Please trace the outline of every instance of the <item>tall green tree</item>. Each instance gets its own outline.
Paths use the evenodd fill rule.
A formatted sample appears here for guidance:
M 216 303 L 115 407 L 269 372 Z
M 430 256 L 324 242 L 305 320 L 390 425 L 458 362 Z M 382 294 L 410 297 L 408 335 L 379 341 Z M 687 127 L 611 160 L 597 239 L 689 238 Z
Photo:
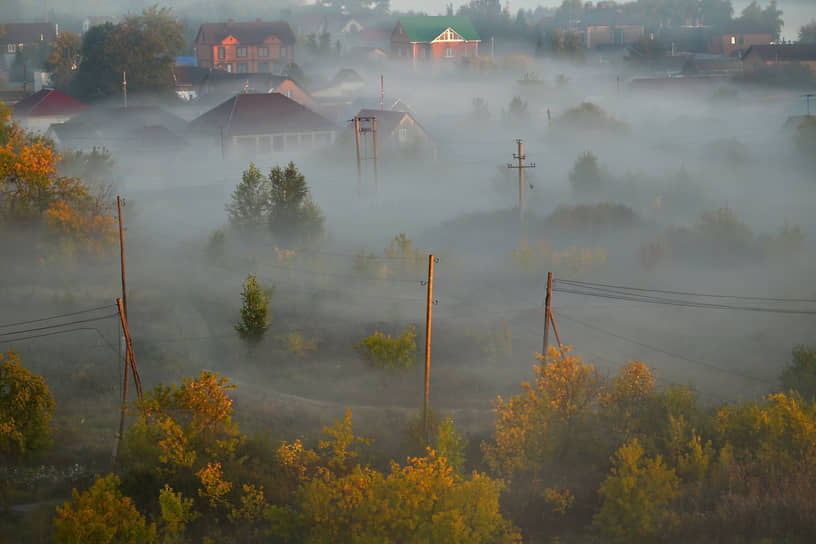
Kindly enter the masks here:
M 63 92 L 72 92 L 72 88 L 75 76 L 79 66 L 82 41 L 79 35 L 68 31 L 64 31 L 58 36 L 49 49 L 46 66 L 50 75 L 52 86 L 57 89 Z
M 320 235 L 323 230 L 324 217 L 319 207 L 312 199 L 304 176 L 291 161 L 284 169 L 279 166 L 274 167 L 269 173 L 270 189 L 269 223 L 272 234 L 283 241 L 294 241 L 298 239 L 312 239 Z
M 253 232 L 263 227 L 266 220 L 270 202 L 270 186 L 269 179 L 251 162 L 249 168 L 242 173 L 242 180 L 233 192 L 231 198 L 231 202 L 225 206 L 229 216 L 229 221 L 232 226 L 241 232 Z
M 166 93 L 172 91 L 174 85 L 172 70 L 176 56 L 185 46 L 183 24 L 174 18 L 170 8 L 160 8 L 155 5 L 144 10 L 141 14 L 128 16 L 123 23 L 115 26 L 110 24 L 94 27 L 86 33 L 82 47 L 82 57 L 77 76 L 79 92 L 86 97 L 105 96 L 120 93 L 123 72 L 127 74 L 128 93 Z
M 722 25 L 730 22 L 734 12 L 731 0 L 701 0 L 699 9 L 700 13 L 701 22 L 706 25 Z
M 807 24 L 802 26 L 799 31 L 799 43 L 816 43 L 816 20 L 812 20 L 811 22 Z
M 816 400 L 816 349 L 808 349 L 804 346 L 799 346 L 793 350 L 791 363 L 783 371 L 780 378 L 781 385 L 784 391 L 796 391 L 804 398 L 810 400 Z
M 268 312 L 269 297 L 259 285 L 255 276 L 250 274 L 245 281 L 241 295 L 242 305 L 240 312 L 240 321 L 235 327 L 236 330 L 243 339 L 253 342 L 256 342 L 262 339 L 268 329 L 270 324 Z
M 757 0 L 753 0 L 750 4 L 744 8 L 739 19 L 740 21 L 754 24 L 764 26 L 773 34 L 774 38 L 778 40 L 784 23 L 782 18 L 783 12 L 778 7 L 777 0 L 771 0 L 767 7 L 763 9 L 760 5 Z

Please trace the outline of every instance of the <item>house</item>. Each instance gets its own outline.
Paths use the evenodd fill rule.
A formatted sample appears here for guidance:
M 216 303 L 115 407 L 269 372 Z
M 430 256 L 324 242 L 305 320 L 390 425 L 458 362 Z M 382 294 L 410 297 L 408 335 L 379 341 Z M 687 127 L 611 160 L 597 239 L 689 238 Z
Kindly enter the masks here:
M 0 70 L 7 70 L 12 66 L 17 52 L 22 50 L 24 46 L 39 42 L 50 43 L 54 41 L 59 34 L 59 26 L 54 23 L 44 23 L 7 23 L 0 25 L 0 55 L 3 62 L 0 65 Z
M 328 145 L 334 142 L 336 131 L 334 123 L 280 93 L 238 94 L 190 122 L 188 131 L 209 140 L 210 144 L 220 147 L 222 153 L 256 156 L 271 152 L 305 150 Z
M 117 25 L 123 22 L 123 17 L 119 16 L 88 16 L 81 22 L 81 34 L 83 35 L 88 32 L 91 28 L 109 23 L 110 24 Z
M 128 107 L 117 107 L 107 108 L 101 107 L 89 108 L 81 114 L 63 123 L 52 124 L 46 133 L 61 147 L 89 150 L 95 147 L 103 147 L 113 151 L 126 151 L 130 154 L 165 152 L 181 149 L 187 145 L 184 135 L 187 124 L 185 120 L 160 107 L 132 105 Z
M 356 116 L 361 117 L 376 118 L 377 145 L 383 150 L 406 151 L 429 151 L 436 154 L 436 145 L 431 137 L 422 126 L 410 113 L 403 111 L 380 110 L 374 109 L 362 109 Z M 371 128 L 372 122 L 360 121 L 364 124 L 363 128 Z
M 775 45 L 756 45 L 749 48 L 743 56 L 743 68 L 746 76 L 753 75 L 763 68 L 790 65 L 806 66 L 811 72 L 816 73 L 816 44 L 777 44 Z
M 314 90 L 311 94 L 315 99 L 327 99 L 350 98 L 358 95 L 361 90 L 365 87 L 365 82 L 361 76 L 354 70 L 345 68 L 340 70 L 327 85 L 322 88 Z
M 577 24 L 584 37 L 584 44 L 587 49 L 630 46 L 638 42 L 645 32 L 645 26 L 641 19 L 625 15 L 617 9 L 611 8 L 601 8 L 586 12 L 580 18 Z
M 480 38 L 470 18 L 466 16 L 411 16 L 400 18 L 391 34 L 391 57 L 399 59 L 426 60 L 441 62 L 452 62 L 462 57 L 478 56 Z
M 59 26 L 54 23 L 40 22 L 42 23 L 7 23 L 2 25 L 3 32 L 0 32 L 0 45 L 4 54 L 13 55 L 26 44 L 30 44 L 38 42 L 44 42 L 49 43 L 54 41 L 59 34 Z
M 774 38 L 770 29 L 765 25 L 760 25 L 738 21 L 734 21 L 716 30 L 709 43 L 708 53 L 727 56 L 742 56 L 752 45 L 768 45 L 772 43 Z
M 206 23 L 201 25 L 195 40 L 195 49 L 198 65 L 207 68 L 213 68 L 236 73 L 269 73 L 291 62 L 294 55 L 295 36 L 289 24 L 283 21 L 267 22 L 257 20 L 253 22 Z
M 184 100 L 198 100 L 212 97 L 219 101 L 236 94 L 276 92 L 285 95 L 303 105 L 311 107 L 314 101 L 302 86 L 287 76 L 275 75 L 266 73 L 244 74 L 233 73 L 194 66 L 175 65 L 174 70 L 174 77 L 177 95 Z
M 77 116 L 87 109 L 86 105 L 59 91 L 52 89 L 43 89 L 17 102 L 12 109 L 13 117 L 17 120 L 21 127 L 27 130 L 45 132 L 51 124 L 65 122 Z

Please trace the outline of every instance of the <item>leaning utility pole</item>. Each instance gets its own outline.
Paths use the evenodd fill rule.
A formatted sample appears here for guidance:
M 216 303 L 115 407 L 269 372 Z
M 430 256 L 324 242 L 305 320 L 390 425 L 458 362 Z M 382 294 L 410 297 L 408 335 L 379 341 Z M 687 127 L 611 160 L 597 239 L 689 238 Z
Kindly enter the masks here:
M 545 316 L 543 338 L 542 356 L 546 357 L 548 348 L 549 340 L 550 316 L 552 289 L 552 282 L 553 276 L 552 272 L 548 272 L 547 279 L 547 284 L 545 300 Z
M 520 219 L 523 220 L 524 212 L 524 169 L 529 168 L 535 168 L 535 163 L 526 164 L 525 166 L 524 161 L 526 157 L 523 152 L 523 139 L 516 139 L 518 149 L 518 153 L 513 155 L 513 158 L 518 160 L 518 164 L 514 165 L 509 163 L 506 167 L 518 169 L 519 175 L 519 209 Z
M 127 315 L 127 296 L 125 274 L 125 259 L 123 235 L 122 206 L 121 199 L 118 195 L 117 198 L 118 219 L 119 227 L 120 249 L 121 272 L 122 294 L 122 299 L 125 315 Z
M 547 283 L 547 287 L 545 301 L 545 317 L 543 339 L 542 356 L 546 358 L 549 345 L 549 328 L 552 327 L 555 334 L 559 350 L 563 357 L 563 346 L 551 308 L 552 290 L 552 286 L 553 276 L 552 272 L 548 272 Z
M 135 358 L 122 299 L 117 298 L 117 304 L 122 325 L 126 340 L 126 355 L 124 371 L 123 390 L 119 429 L 116 436 L 112 456 L 115 464 L 118 455 L 120 442 L 124 432 L 124 426 L 127 409 L 129 377 L 129 370 L 132 370 L 137 392 L 137 396 L 140 401 L 142 400 L 142 389 L 140 377 L 135 362 Z
M 433 254 L 429 254 L 429 264 L 427 286 L 426 335 L 425 360 L 424 404 L 423 417 L 423 435 L 426 445 L 430 445 L 431 440 L 429 394 L 430 357 L 431 341 L 431 331 L 433 296 L 433 275 L 435 258 Z

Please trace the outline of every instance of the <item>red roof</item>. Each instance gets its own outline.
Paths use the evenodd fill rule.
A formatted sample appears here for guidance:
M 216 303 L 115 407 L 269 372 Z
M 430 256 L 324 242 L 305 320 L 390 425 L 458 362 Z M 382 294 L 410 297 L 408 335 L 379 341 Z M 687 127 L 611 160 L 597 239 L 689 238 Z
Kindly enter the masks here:
M 227 36 L 231 35 L 235 37 L 241 45 L 249 45 L 262 44 L 268 37 L 273 35 L 280 39 L 283 44 L 293 44 L 296 40 L 290 24 L 284 21 L 267 22 L 256 21 L 250 22 L 205 23 L 201 25 L 196 39 L 196 43 L 211 44 L 217 44 L 222 42 Z
M 270 134 L 300 132 L 333 131 L 336 127 L 331 121 L 279 93 L 261 93 L 257 94 L 240 94 L 231 98 L 190 122 L 190 128 L 194 130 L 214 130 L 222 128 L 231 134 Z
M 59 91 L 52 89 L 43 89 L 25 98 L 13 106 L 13 110 L 16 117 L 42 117 L 72 115 L 76 115 L 87 109 L 86 105 L 67 95 Z

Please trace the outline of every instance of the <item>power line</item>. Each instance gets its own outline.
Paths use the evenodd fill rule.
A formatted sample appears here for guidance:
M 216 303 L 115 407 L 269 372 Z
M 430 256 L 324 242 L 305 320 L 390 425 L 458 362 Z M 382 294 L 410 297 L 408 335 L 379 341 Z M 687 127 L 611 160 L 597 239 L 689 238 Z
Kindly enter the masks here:
M 679 359 L 694 364 L 722 373 L 737 376 L 749 380 L 765 384 L 771 384 L 771 381 L 735 371 L 722 368 L 708 362 L 696 359 L 691 359 L 681 355 L 636 340 L 586 322 L 559 312 L 559 317 L 605 334 L 634 344 L 674 358 Z
M 599 287 L 627 291 L 632 291 L 653 293 L 670 294 L 684 296 L 701 297 L 741 300 L 751 300 L 769 302 L 816 303 L 816 299 L 805 299 L 762 297 L 750 296 L 728 295 L 705 293 L 700 293 L 681 291 L 639 288 L 601 283 L 597 283 L 566 279 L 556 279 L 556 283 L 563 283 L 578 287 L 582 286 L 591 287 Z
M 108 319 L 113 317 L 117 317 L 117 313 L 95 318 L 91 318 L 83 320 L 78 320 L 52 325 L 42 327 L 23 330 L 9 332 L 0 334 L 0 337 L 12 336 L 14 335 L 58 328 L 76 324 L 88 323 Z M 9 341 L 14 341 L 17 339 L 12 339 Z
M 117 349 L 110 344 L 98 328 L 92 327 L 78 327 L 70 329 L 62 330 L 28 336 L 19 338 L 15 338 L 9 341 L 14 342 L 38 338 L 51 336 L 73 332 L 88 330 L 95 331 L 102 339 L 105 344 L 98 347 L 106 347 L 115 353 L 121 360 L 121 355 Z
M 107 305 L 94 308 L 67 313 L 54 315 L 47 317 L 29 320 L 3 324 L 0 324 L 0 328 L 5 328 L 29 324 L 47 321 L 67 317 L 94 312 L 103 309 L 110 308 L 110 305 Z
M 671 299 L 642 295 L 619 293 L 596 289 L 570 289 L 561 288 L 553 290 L 562 293 L 579 295 L 623 301 L 648 303 L 679 307 L 753 312 L 804 315 L 816 315 L 816 310 L 803 310 L 787 308 L 774 308 L 750 306 L 738 306 Z

